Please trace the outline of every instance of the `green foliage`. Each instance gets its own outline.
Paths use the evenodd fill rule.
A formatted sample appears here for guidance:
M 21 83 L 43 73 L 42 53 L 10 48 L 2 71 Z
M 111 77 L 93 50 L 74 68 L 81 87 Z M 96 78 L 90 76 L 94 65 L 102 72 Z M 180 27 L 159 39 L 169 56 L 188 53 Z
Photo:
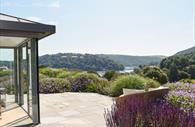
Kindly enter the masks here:
M 162 84 L 164 84 L 168 82 L 168 78 L 166 74 L 167 73 L 165 73 L 158 67 L 151 67 L 147 66 L 143 68 L 142 74 L 146 77 L 150 78 L 157 81 Z
M 186 73 L 188 72 L 183 71 L 179 71 L 179 79 L 186 79 L 190 78 L 190 74 Z
M 5 86 L 6 94 L 14 94 L 15 92 L 15 87 L 11 84 L 6 84 Z
M 64 71 L 60 73 L 55 77 L 60 78 L 65 78 L 69 79 L 74 77 L 80 74 L 82 72 L 74 71 Z
M 195 51 L 195 47 L 190 48 L 179 52 L 175 55 L 182 55 L 189 54 Z
M 114 86 L 112 90 L 112 95 L 114 96 L 118 96 L 122 94 L 123 92 L 123 88 L 134 89 L 144 89 L 145 84 L 145 80 L 144 78 L 137 75 L 130 75 L 128 76 L 122 76 L 117 78 L 115 82 L 114 80 Z
M 190 74 L 192 79 L 195 79 L 195 65 L 191 65 L 187 67 L 187 70 L 189 74 Z
M 39 73 L 49 77 L 56 77 L 57 76 L 57 72 L 53 70 L 50 68 L 40 68 L 39 71 Z
M 110 70 L 112 71 L 106 71 L 104 75 L 103 74 L 103 78 L 105 78 L 109 81 L 113 79 L 114 78 L 115 78 L 119 75 L 116 71 Z
M 154 80 L 149 78 L 145 78 L 146 82 L 146 83 L 144 87 L 145 91 L 148 91 L 150 87 L 151 88 L 155 88 L 160 87 L 160 83 Z
M 7 76 L 13 73 L 11 72 L 13 71 L 8 70 L 0 70 L 0 77 Z
M 108 89 L 109 85 L 108 81 L 103 79 L 95 74 L 88 73 L 84 72 L 85 73 L 79 73 L 71 78 L 72 90 L 72 91 L 77 92 L 96 92 L 101 94 L 105 94 L 108 95 L 109 93 Z
M 102 78 L 99 78 L 99 80 L 97 80 L 96 88 L 96 92 L 104 95 L 111 95 L 111 84 L 112 86 L 111 82 L 108 81 Z
M 142 89 L 154 87 L 158 87 L 159 85 L 160 84 L 151 79 L 145 78 L 141 76 L 137 75 L 124 75 L 126 76 L 121 76 L 116 79 L 113 83 L 113 87 L 111 92 L 112 96 L 120 96 L 123 92 L 123 88 L 134 89 Z
M 171 65 L 170 68 L 169 76 L 169 80 L 170 82 L 174 82 L 178 81 L 179 77 L 179 73 L 175 65 Z
M 80 71 L 71 70 L 63 69 L 55 69 L 47 68 L 43 67 L 45 68 L 40 68 L 40 75 L 39 73 L 40 81 L 40 92 L 45 93 L 54 93 L 71 91 L 74 92 L 94 92 L 102 94 L 109 95 L 110 93 L 110 83 L 106 80 L 102 78 L 98 75 L 96 73 Z
M 68 75 L 69 75 L 67 70 L 65 69 L 54 69 L 46 67 L 41 68 L 43 67 L 39 68 L 39 72 L 40 76 L 44 77 L 45 75 L 45 77 L 56 78 L 62 78 Z
M 186 83 L 188 83 L 195 84 L 195 80 L 189 79 L 183 79 L 179 80 L 179 82 Z
M 60 53 L 59 54 L 51 55 L 47 55 L 41 56 L 39 61 L 41 66 L 42 65 L 48 66 L 54 68 L 64 68 L 77 69 L 90 71 L 94 71 L 111 70 L 123 70 L 124 68 L 124 66 L 123 65 L 116 62 L 108 58 L 104 58 L 97 55 L 85 54 L 84 55 L 82 54 L 64 53 L 65 54 Z
M 97 71 L 87 71 L 87 73 L 92 74 L 94 74 L 98 76 L 99 77 L 101 77 L 98 73 Z
M 164 59 L 161 61 L 160 66 L 161 69 L 166 70 L 165 72 L 167 73 L 170 82 L 174 82 L 182 79 L 189 78 L 195 79 L 195 52 L 194 48 L 195 48 L 194 46 L 193 48 L 186 50 L 180 52 L 175 55 L 172 56 Z
M 79 71 L 63 69 L 57 69 L 45 68 L 45 67 L 40 69 L 40 92 L 43 93 L 53 93 L 70 91 L 73 92 L 92 92 L 113 96 L 118 96 L 123 93 L 122 92 L 122 88 L 139 89 L 151 88 L 155 88 L 159 86 L 159 83 L 151 79 L 142 77 L 137 75 L 118 74 L 118 73 L 111 71 L 107 73 L 111 74 L 107 77 L 111 76 L 109 78 L 114 80 L 109 81 L 106 79 L 101 77 L 95 73 L 87 72 L 83 71 Z

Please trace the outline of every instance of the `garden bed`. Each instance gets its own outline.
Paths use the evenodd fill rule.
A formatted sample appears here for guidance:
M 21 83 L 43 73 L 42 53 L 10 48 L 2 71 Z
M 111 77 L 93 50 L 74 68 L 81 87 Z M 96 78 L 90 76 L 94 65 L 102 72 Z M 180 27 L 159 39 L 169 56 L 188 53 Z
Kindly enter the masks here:
M 160 89 L 162 90 L 148 91 L 150 92 L 137 93 L 117 98 L 113 105 L 111 110 L 106 110 L 105 113 L 105 118 L 107 126 L 108 127 L 194 127 L 195 125 L 195 119 L 192 112 L 188 113 L 187 113 L 180 109 L 180 107 L 174 105 L 165 99 L 166 94 L 167 96 L 168 90 L 166 89 Z

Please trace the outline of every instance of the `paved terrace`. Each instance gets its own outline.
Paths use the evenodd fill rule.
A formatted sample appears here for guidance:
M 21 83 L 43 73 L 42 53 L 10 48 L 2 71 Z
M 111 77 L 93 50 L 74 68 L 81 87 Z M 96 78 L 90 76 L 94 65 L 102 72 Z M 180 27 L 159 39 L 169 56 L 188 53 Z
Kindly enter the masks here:
M 106 127 L 104 117 L 104 109 L 107 108 L 111 108 L 109 107 L 113 104 L 112 98 L 94 93 L 64 93 L 60 94 L 41 94 L 40 97 L 41 117 L 41 124 L 36 127 Z

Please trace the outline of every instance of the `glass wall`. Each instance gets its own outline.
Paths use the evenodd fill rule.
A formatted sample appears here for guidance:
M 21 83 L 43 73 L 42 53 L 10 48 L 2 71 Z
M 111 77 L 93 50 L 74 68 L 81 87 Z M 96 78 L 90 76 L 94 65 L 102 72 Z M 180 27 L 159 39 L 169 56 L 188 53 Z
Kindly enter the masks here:
M 15 103 L 15 94 L 16 88 L 15 90 L 14 73 L 14 49 L 1 49 L 0 47 L 0 88 L 1 96 L 1 100 L 4 106 L 3 107 L 5 110 L 5 106 L 10 106 Z
M 31 58 L 32 60 L 31 55 L 31 47 L 30 42 L 28 42 L 27 47 L 27 51 L 28 65 L 28 75 L 29 79 L 28 94 L 28 111 L 30 116 L 32 117 L 32 73 L 31 68 L 32 70 L 31 62 Z
M 24 109 L 35 125 L 36 124 L 40 122 L 39 101 L 39 95 L 38 91 L 39 87 L 38 82 L 38 41 L 37 39 L 33 39 L 26 42 L 24 43 L 18 47 L 10 49 L 0 48 L 0 91 L 4 91 L 6 95 L 6 99 L 5 103 L 6 105 L 6 109 L 4 108 L 5 111 L 7 111 L 7 107 L 11 105 L 12 104 L 17 107 L 12 107 L 11 106 L 10 110 L 14 109 L 18 107 Z
M 21 51 L 21 66 L 20 70 L 21 80 L 21 84 L 22 86 L 21 91 L 23 98 L 22 98 L 23 103 L 22 107 L 26 110 L 30 117 L 32 117 L 32 82 L 31 75 L 32 77 L 31 70 L 31 53 L 30 42 L 28 42 L 24 44 L 18 49 Z

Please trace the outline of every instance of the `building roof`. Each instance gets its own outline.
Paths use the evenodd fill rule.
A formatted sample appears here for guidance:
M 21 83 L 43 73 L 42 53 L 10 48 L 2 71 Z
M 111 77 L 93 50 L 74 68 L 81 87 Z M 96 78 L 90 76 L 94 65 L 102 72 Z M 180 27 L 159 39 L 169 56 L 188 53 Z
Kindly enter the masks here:
M 12 16 L 1 13 L 0 14 L 0 48 L 13 48 L 18 46 L 30 39 L 32 38 L 36 38 L 41 39 L 55 33 L 55 26 L 53 25 L 49 25 L 36 22 L 25 19 Z

